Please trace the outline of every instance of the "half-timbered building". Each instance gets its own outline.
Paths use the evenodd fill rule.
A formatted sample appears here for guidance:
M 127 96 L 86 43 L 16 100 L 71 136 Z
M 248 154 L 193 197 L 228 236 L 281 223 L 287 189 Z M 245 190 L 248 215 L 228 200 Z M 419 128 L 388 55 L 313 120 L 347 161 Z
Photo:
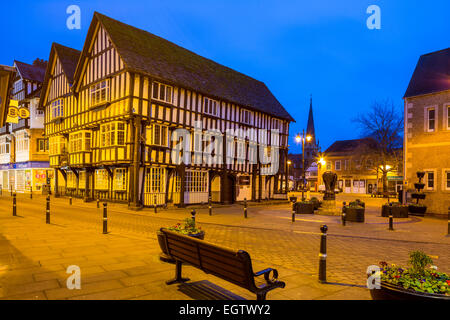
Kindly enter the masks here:
M 286 196 L 286 173 L 289 124 L 293 119 L 263 83 L 198 55 L 150 33 L 112 19 L 99 13 L 95 13 L 72 78 L 65 69 L 57 45 L 52 47 L 41 100 L 46 115 L 45 128 L 50 145 L 50 165 L 63 173 L 65 190 L 82 196 L 87 200 L 96 198 L 128 201 L 131 208 L 172 203 L 178 205 L 207 202 L 209 198 L 217 202 L 232 202 L 246 198 L 256 200 Z M 175 142 L 171 139 L 174 129 L 185 129 L 194 134 L 199 123 L 201 133 L 214 129 L 223 133 L 228 129 L 255 129 L 280 130 L 275 144 L 280 146 L 279 168 L 275 173 L 263 175 L 261 162 L 252 163 L 248 158 L 250 139 L 236 139 L 236 152 L 227 149 L 227 143 L 222 144 L 223 154 L 232 161 L 211 164 L 207 161 L 175 162 L 171 153 Z M 193 150 L 192 159 L 202 155 L 202 150 Z M 74 55 L 70 64 L 73 71 L 76 59 Z M 238 154 L 246 154 L 245 159 L 238 159 Z M 259 139 L 256 144 L 262 148 Z
M 44 135 L 44 112 L 38 109 L 39 99 L 47 62 L 37 58 L 32 64 L 14 61 L 15 77 L 13 81 L 12 90 L 6 100 L 13 100 L 17 105 L 14 120 L 6 121 L 4 126 L 0 128 L 0 184 L 3 189 L 20 192 L 39 191 L 46 185 L 50 184 L 53 173 L 49 166 L 47 151 L 48 147 Z M 6 109 L 8 105 L 2 107 Z

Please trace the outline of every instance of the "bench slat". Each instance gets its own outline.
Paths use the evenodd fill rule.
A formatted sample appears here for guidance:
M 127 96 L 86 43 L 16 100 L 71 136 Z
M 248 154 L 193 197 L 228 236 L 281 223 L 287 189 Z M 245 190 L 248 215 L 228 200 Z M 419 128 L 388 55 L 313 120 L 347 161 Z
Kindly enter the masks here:
M 202 262 L 203 268 L 208 268 L 212 271 L 214 271 L 220 273 L 224 272 L 233 274 L 241 278 L 246 278 L 246 274 L 241 267 L 241 269 L 240 269 L 221 263 L 216 260 L 210 259 L 205 256 L 202 257 Z
M 205 261 L 204 260 L 202 264 L 203 266 L 202 270 L 206 272 L 206 273 L 210 273 L 215 275 L 221 278 L 239 285 L 247 287 L 247 280 L 245 277 L 223 270 L 218 270 L 218 268 L 214 265 L 212 265 Z
M 232 256 L 226 256 L 222 255 L 222 252 L 214 252 L 210 250 L 205 248 L 204 246 L 200 246 L 200 250 L 201 254 L 211 259 L 216 260 L 220 262 L 236 268 L 242 269 L 244 265 L 243 261 L 240 258 L 236 253 Z
M 185 261 L 190 264 L 199 268 L 200 267 L 199 260 L 190 256 L 185 254 L 184 252 L 173 249 L 170 253 L 172 257 L 173 257 L 176 259 L 178 258 L 180 260 Z

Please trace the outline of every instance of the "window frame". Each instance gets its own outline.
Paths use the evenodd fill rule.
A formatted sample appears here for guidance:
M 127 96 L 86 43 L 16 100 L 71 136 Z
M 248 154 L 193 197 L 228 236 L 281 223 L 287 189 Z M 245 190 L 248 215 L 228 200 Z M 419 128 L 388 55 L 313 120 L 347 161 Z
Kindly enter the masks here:
M 69 134 L 69 153 L 89 152 L 91 151 L 92 143 L 92 136 L 91 132 L 86 130 L 84 130 L 75 132 Z
M 335 163 L 335 171 L 341 171 L 342 167 L 341 166 L 341 160 L 336 160 Z M 337 164 L 339 163 L 339 169 L 337 165 Z
M 118 147 L 122 147 L 126 145 L 126 139 L 127 127 L 125 122 L 119 121 L 110 121 L 112 122 L 105 123 L 100 125 L 100 147 L 103 148 Z M 121 130 L 119 126 L 124 126 Z M 119 144 L 119 140 L 123 142 Z
M 153 100 L 160 101 L 166 103 L 173 104 L 174 92 L 174 88 L 173 86 L 162 83 L 161 82 L 153 81 L 152 84 L 152 92 L 151 99 Z M 164 98 L 161 98 L 161 90 L 162 86 L 164 89 Z M 159 86 L 158 87 L 156 97 L 155 96 L 155 85 Z M 170 89 L 170 95 L 166 94 Z M 170 99 L 167 99 L 168 96 L 170 96 Z
M 436 170 L 434 169 L 426 169 L 424 170 L 425 174 L 424 180 L 425 186 L 425 191 L 436 191 L 437 189 L 437 179 Z M 430 188 L 429 185 L 429 174 L 432 173 L 433 175 L 433 187 Z
M 166 125 L 161 124 L 157 123 L 152 123 L 147 129 L 147 144 L 149 145 L 163 147 L 169 147 L 169 127 Z M 156 128 L 159 128 L 159 136 L 157 140 L 156 134 L 157 136 L 157 132 Z
M 203 112 L 204 114 L 216 117 L 219 117 L 220 113 L 220 103 L 218 100 L 212 99 L 208 97 L 203 97 Z M 215 105 L 213 110 L 212 109 L 209 102 L 214 102 Z M 213 111 L 215 112 L 210 112 L 211 109 Z
M 64 117 L 64 99 L 62 98 L 57 98 L 50 103 L 50 116 L 51 120 L 54 120 L 59 119 Z
M 49 150 L 49 144 L 48 139 L 42 138 L 38 138 L 37 141 L 37 152 L 48 152 Z M 41 144 L 42 142 L 44 147 L 42 150 L 41 146 Z
M 437 106 L 430 106 L 425 108 L 425 132 L 432 133 L 437 131 L 438 115 L 438 110 Z M 434 123 L 434 128 L 432 129 L 430 129 L 430 111 L 434 110 L 434 117 L 433 119 Z
M 442 171 L 443 172 L 442 177 L 442 190 L 445 191 L 450 191 L 450 185 L 447 184 L 450 182 L 450 168 L 443 168 Z
M 93 108 L 104 105 L 105 104 L 109 102 L 110 102 L 110 79 L 105 79 L 92 84 L 89 88 L 89 99 L 90 107 Z M 104 99 L 98 99 L 96 98 L 102 97 L 102 91 L 104 90 L 106 91 Z M 105 83 L 105 87 L 101 87 L 103 83 Z M 99 94 L 98 97 L 92 97 L 97 94 Z
M 450 130 L 450 103 L 445 103 L 444 106 L 444 111 L 443 124 L 443 128 L 446 130 Z
M 246 109 L 241 109 L 241 123 L 248 124 L 246 125 L 251 125 L 254 121 L 253 122 L 254 117 L 254 113 L 250 110 Z M 249 116 L 247 117 L 245 116 L 246 113 Z M 279 120 L 277 119 L 272 119 L 275 120 Z M 246 119 L 247 118 L 247 121 L 245 121 Z

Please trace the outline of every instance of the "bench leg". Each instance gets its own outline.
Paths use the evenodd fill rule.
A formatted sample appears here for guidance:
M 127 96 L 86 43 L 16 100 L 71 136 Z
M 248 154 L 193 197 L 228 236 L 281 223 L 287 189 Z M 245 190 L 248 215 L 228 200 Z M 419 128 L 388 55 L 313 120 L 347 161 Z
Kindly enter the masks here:
M 257 299 L 258 301 L 262 301 L 266 300 L 266 296 L 267 292 L 263 292 L 265 293 L 258 293 L 257 295 Z
M 177 260 L 176 262 L 175 269 L 175 278 L 172 280 L 166 281 L 166 284 L 169 285 L 176 283 L 183 283 L 190 280 L 189 278 L 183 278 L 182 275 L 182 262 Z

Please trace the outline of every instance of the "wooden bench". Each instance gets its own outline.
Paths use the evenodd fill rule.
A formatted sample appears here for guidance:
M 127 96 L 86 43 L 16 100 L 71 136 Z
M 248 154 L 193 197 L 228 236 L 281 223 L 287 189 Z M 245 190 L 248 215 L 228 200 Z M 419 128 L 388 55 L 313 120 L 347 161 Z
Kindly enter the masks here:
M 197 239 L 175 232 L 163 228 L 159 229 L 164 240 L 167 250 L 167 254 L 175 260 L 175 279 L 166 282 L 168 285 L 176 283 L 182 283 L 190 280 L 182 277 L 182 263 L 188 264 L 197 268 L 208 274 L 211 274 L 248 290 L 256 295 L 258 300 L 265 300 L 267 292 L 279 287 L 284 289 L 285 283 L 277 280 L 278 276 L 277 270 L 270 268 L 254 273 L 250 256 L 247 252 L 242 250 L 236 251 L 215 245 L 206 241 Z M 265 281 L 258 285 L 255 282 L 255 278 L 263 276 Z M 160 245 L 162 250 L 165 251 L 161 243 Z

